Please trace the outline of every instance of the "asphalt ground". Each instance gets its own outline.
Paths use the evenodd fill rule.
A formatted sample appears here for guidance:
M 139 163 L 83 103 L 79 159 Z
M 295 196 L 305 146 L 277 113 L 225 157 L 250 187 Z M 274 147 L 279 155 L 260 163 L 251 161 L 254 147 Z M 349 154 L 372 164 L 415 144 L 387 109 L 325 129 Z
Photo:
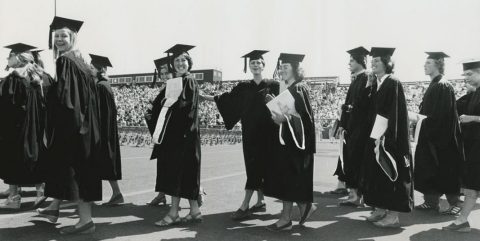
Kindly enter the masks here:
M 337 162 L 338 145 L 323 141 L 317 144 L 317 152 L 315 156 L 314 199 L 318 209 L 304 227 L 297 226 L 299 215 L 295 207 L 293 231 L 276 233 L 266 230 L 265 226 L 273 223 L 277 220 L 282 207 L 278 200 L 266 198 L 267 212 L 255 214 L 250 219 L 240 222 L 232 221 L 229 215 L 240 206 L 244 194 L 243 190 L 246 178 L 241 145 L 202 146 L 202 162 L 201 183 L 207 193 L 206 200 L 201 209 L 204 220 L 201 224 L 182 225 L 165 228 L 155 227 L 154 222 L 159 221 L 168 211 L 168 206 L 149 207 L 144 205 L 155 196 L 154 190 L 156 170 L 156 161 L 149 160 L 151 148 L 122 147 L 123 180 L 119 181 L 126 203 L 115 207 L 100 206 L 101 202 L 97 202 L 93 209 L 94 221 L 97 225 L 95 234 L 69 236 L 59 235 L 59 228 L 76 223 L 78 217 L 73 203 L 63 202 L 60 217 L 57 224 L 51 224 L 37 216 L 32 207 L 35 196 L 34 188 L 28 187 L 23 189 L 21 210 L 15 212 L 0 210 L 0 241 L 89 240 L 200 240 L 204 241 L 223 240 L 245 241 L 282 240 L 386 240 L 438 241 L 443 240 L 480 240 L 480 212 L 477 205 L 470 218 L 470 223 L 473 229 L 471 233 L 459 233 L 444 231 L 440 229 L 454 220 L 453 216 L 444 216 L 432 211 L 416 211 L 400 214 L 401 228 L 391 229 L 377 228 L 364 219 L 370 212 L 370 208 L 339 207 L 338 202 L 347 197 L 326 194 L 336 186 L 336 179 L 333 175 Z M 111 190 L 108 183 L 104 181 L 103 186 L 104 202 L 110 198 Z M 188 212 L 188 201 L 182 200 L 181 205 L 184 209 L 180 212 L 180 216 L 185 216 Z M 415 192 L 415 200 L 417 205 L 422 202 L 422 195 Z M 447 208 L 446 200 L 442 200 L 441 209 Z M 0 190 L 5 190 L 7 186 L 1 183 Z M 256 201 L 255 194 L 250 205 Z M 49 205 L 49 199 L 43 206 Z

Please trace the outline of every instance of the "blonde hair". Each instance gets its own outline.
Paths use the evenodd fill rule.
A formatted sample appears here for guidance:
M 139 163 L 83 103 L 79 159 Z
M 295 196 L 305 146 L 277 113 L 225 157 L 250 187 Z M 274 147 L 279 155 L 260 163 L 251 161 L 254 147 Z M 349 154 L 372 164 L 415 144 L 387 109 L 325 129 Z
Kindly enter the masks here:
M 20 68 L 24 67 L 25 69 L 26 70 L 22 74 L 18 72 L 17 73 L 28 80 L 35 85 L 41 85 L 43 82 L 43 77 L 44 71 L 42 67 L 35 63 L 34 58 L 31 52 L 22 52 L 24 53 L 15 54 L 19 62 L 18 66 L 13 67 L 16 68 Z
M 62 28 L 68 31 L 67 32 L 69 35 L 70 39 L 71 49 L 61 54 L 64 54 L 71 51 L 76 49 L 77 37 L 77 33 L 67 28 Z M 53 52 L 54 60 L 61 56 L 61 55 L 56 45 L 54 43 L 53 48 Z

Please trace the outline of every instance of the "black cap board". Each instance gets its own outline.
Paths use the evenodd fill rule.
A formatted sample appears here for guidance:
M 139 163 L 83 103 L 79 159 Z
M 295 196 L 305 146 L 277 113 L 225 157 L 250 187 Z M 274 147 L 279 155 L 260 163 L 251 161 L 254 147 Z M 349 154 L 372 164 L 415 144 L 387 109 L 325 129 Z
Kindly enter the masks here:
M 49 49 L 53 48 L 52 47 L 52 33 L 53 31 L 58 29 L 67 28 L 74 32 L 78 33 L 83 24 L 83 21 L 82 21 L 71 19 L 55 16 L 50 26 L 49 35 Z
M 21 53 L 29 51 L 36 48 L 36 47 L 22 43 L 18 43 L 10 45 L 4 47 L 7 48 L 11 49 L 11 52 L 16 53 Z
M 282 64 L 284 63 L 288 63 L 293 64 L 302 62 L 305 56 L 306 55 L 300 54 L 295 54 L 285 53 L 281 53 L 278 59 Z
M 263 54 L 264 54 L 270 51 L 264 50 L 254 50 L 249 53 L 241 57 L 244 58 L 244 70 L 245 74 L 247 70 L 247 62 L 253 60 L 263 59 Z
M 359 56 L 365 56 L 369 54 L 370 52 L 362 46 L 355 48 L 347 51 L 350 55 Z
M 443 52 L 424 52 L 429 56 L 426 58 L 431 59 L 437 59 L 435 60 L 451 57 L 449 56 Z
M 463 69 L 464 71 L 474 69 L 480 68 L 480 60 L 476 60 L 474 61 L 464 62 L 463 65 Z
M 91 58 L 91 64 L 97 67 L 113 67 L 108 57 L 91 54 L 89 54 Z
M 375 57 L 379 57 L 392 56 L 395 50 L 395 48 L 376 47 L 375 47 L 372 47 L 370 52 L 370 56 Z

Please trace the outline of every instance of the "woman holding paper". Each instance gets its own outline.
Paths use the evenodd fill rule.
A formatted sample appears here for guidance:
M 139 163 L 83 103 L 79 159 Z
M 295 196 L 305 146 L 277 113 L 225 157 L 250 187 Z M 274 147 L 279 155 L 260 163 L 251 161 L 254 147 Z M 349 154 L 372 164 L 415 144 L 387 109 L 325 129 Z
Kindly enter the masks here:
M 374 48 L 370 52 L 372 58 L 372 71 L 376 76 L 376 80 L 369 79 L 359 107 L 368 113 L 368 118 L 370 134 L 370 139 L 366 145 L 365 156 L 365 163 L 360 184 L 366 204 L 375 208 L 374 212 L 366 219 L 379 227 L 399 227 L 398 212 L 410 212 L 413 207 L 413 185 L 412 174 L 413 170 L 408 135 L 408 117 L 405 98 L 402 85 L 398 79 L 392 75 L 394 64 L 391 58 L 395 48 Z
M 198 116 L 198 87 L 196 81 L 189 73 L 192 67 L 193 62 L 187 51 L 195 46 L 183 45 L 178 44 L 168 50 L 167 53 L 172 53 L 171 59 L 174 73 L 176 78 L 168 80 L 165 93 L 165 97 L 162 101 L 163 107 L 159 115 L 152 138 L 155 144 L 151 158 L 157 158 L 159 167 L 157 173 L 156 191 L 164 193 L 172 197 L 172 202 L 170 210 L 163 219 L 154 224 L 158 226 L 169 226 L 177 224 L 181 222 L 202 222 L 202 217 L 197 200 L 199 196 L 200 182 L 200 168 L 201 160 L 199 127 Z M 183 218 L 179 218 L 179 205 L 181 197 L 187 199 L 190 205 L 190 211 L 188 215 Z
M 247 68 L 247 59 L 249 58 L 248 65 L 253 75 L 253 80 L 240 83 L 229 92 L 214 97 L 212 96 L 202 95 L 202 98 L 208 101 L 215 101 L 218 109 L 224 120 L 226 129 L 230 131 L 240 120 L 242 125 L 242 137 L 243 151 L 247 177 L 244 198 L 239 208 L 230 216 L 234 220 L 240 220 L 248 218 L 253 213 L 266 211 L 266 206 L 263 193 L 266 168 L 266 163 L 268 159 L 272 158 L 271 146 L 275 139 L 275 125 L 271 119 L 265 100 L 266 95 L 278 95 L 279 89 L 279 83 L 275 81 L 267 81 L 262 78 L 262 73 L 265 66 L 265 62 L 262 55 L 268 52 L 263 50 L 255 50 L 243 56 L 245 60 L 244 72 Z M 254 191 L 257 191 L 257 202 L 251 208 L 249 204 Z
M 315 145 L 315 133 L 314 118 L 311 107 L 309 97 L 309 88 L 303 81 L 303 71 L 299 66 L 305 55 L 289 54 L 282 53 L 279 58 L 281 76 L 287 85 L 287 89 L 274 99 L 270 96 L 271 101 L 267 105 L 270 109 L 273 121 L 280 126 L 276 135 L 276 148 L 272 154 L 277 158 L 269 159 L 270 163 L 267 163 L 268 171 L 265 180 L 265 195 L 282 200 L 283 204 L 282 212 L 279 220 L 271 225 L 266 228 L 273 231 L 291 230 L 292 226 L 292 214 L 293 202 L 296 202 L 300 210 L 301 218 L 299 224 L 303 225 L 310 216 L 317 208 L 312 204 L 313 200 L 313 176 Z

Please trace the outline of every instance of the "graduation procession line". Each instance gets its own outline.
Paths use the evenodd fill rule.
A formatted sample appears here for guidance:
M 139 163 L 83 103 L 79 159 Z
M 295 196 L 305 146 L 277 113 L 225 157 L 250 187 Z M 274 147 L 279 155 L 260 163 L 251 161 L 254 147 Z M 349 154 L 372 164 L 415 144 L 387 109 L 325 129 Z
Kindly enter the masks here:
M 206 178 L 201 180 L 201 183 L 209 182 L 223 179 L 238 176 L 243 175 L 247 172 L 243 171 L 239 171 L 241 172 L 236 172 L 229 174 L 219 176 L 215 177 Z M 9 214 L 0 216 L 0 220 L 3 220 L 11 218 L 19 217 L 25 215 L 33 213 L 31 212 L 35 213 L 35 210 L 26 210 L 26 212 L 19 213 L 13 214 Z M 153 189 L 149 189 L 133 192 L 127 193 L 122 196 L 126 197 L 131 197 L 148 193 L 154 193 L 155 189 L 151 188 Z M 77 204 L 73 202 L 71 203 L 61 204 L 59 209 L 63 209 L 71 207 L 76 205 Z M 102 202 L 104 202 L 108 201 L 108 197 L 107 199 L 103 199 Z

